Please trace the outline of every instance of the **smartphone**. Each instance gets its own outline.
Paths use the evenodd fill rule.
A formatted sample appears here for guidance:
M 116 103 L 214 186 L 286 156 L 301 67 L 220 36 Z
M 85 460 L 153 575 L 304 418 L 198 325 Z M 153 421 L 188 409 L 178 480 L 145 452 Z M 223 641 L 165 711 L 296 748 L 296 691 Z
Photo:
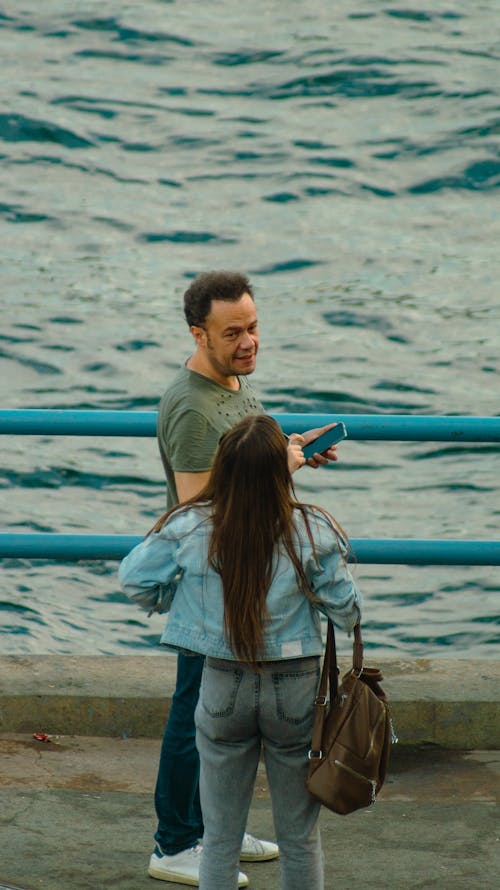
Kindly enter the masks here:
M 336 425 L 303 447 L 302 451 L 307 460 L 316 453 L 322 453 L 330 447 L 347 437 L 347 431 L 343 422 L 337 422 Z

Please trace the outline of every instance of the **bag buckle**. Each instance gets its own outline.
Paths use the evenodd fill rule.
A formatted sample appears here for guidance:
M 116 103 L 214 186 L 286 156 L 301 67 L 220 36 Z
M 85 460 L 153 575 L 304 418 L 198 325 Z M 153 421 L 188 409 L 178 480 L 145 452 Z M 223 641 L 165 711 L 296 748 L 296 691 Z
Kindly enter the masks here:
M 319 706 L 326 707 L 329 702 L 329 698 L 326 694 L 321 696 L 317 696 L 314 701 L 314 704 Z
M 317 750 L 310 749 L 308 753 L 308 760 L 311 761 L 322 760 L 324 755 L 323 756 L 323 752 L 321 749 Z

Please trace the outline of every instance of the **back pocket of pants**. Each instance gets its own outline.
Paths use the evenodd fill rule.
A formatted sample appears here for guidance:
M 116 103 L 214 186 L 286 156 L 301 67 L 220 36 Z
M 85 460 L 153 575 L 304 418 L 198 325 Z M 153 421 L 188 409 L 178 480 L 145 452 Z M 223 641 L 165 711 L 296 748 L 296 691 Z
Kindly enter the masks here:
M 276 699 L 276 708 L 278 719 L 293 725 L 299 725 L 311 720 L 312 716 L 314 698 L 315 698 L 319 681 L 319 667 L 305 671 L 277 672 L 272 676 Z
M 236 700 L 243 674 L 241 670 L 236 668 L 229 663 L 227 668 L 205 664 L 202 680 L 200 697 L 202 706 L 210 716 L 216 718 L 229 717 L 234 713 Z

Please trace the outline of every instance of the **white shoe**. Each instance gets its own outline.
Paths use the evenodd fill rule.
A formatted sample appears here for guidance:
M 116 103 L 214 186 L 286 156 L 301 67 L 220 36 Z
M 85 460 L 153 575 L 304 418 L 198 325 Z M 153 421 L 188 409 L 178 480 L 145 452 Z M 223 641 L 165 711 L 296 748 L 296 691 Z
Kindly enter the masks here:
M 199 886 L 199 873 L 202 849 L 202 845 L 198 844 L 175 855 L 164 855 L 157 845 L 151 857 L 148 872 L 150 877 L 165 881 L 193 886 Z M 238 878 L 238 887 L 247 887 L 249 882 L 246 875 L 239 871 Z
M 278 858 L 279 854 L 279 848 L 275 843 L 255 838 L 251 834 L 245 833 L 243 838 L 240 857 L 241 861 L 250 862 L 266 861 Z

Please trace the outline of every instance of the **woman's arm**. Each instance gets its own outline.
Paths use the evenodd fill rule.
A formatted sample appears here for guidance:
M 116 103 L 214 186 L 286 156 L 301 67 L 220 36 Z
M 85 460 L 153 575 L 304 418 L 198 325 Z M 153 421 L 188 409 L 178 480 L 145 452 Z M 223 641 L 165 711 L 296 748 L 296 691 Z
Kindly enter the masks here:
M 348 569 L 346 569 L 346 577 L 342 578 L 337 577 L 332 583 L 328 582 L 321 586 L 319 590 L 314 591 L 319 599 L 317 607 L 320 612 L 348 633 L 361 621 L 362 596 Z
M 331 545 L 326 547 L 320 546 L 318 554 L 318 565 L 314 571 L 311 585 L 314 593 L 318 599 L 317 607 L 324 615 L 332 620 L 339 626 L 348 632 L 352 630 L 356 624 L 361 621 L 362 595 L 353 578 L 343 556 L 340 551 L 338 542 L 331 528 Z
M 118 573 L 120 585 L 127 596 L 147 611 L 165 612 L 169 610 L 176 589 L 176 577 L 179 573 L 179 568 L 176 561 L 176 554 L 177 546 L 175 540 L 168 539 L 160 532 L 151 534 L 135 547 L 121 562 Z

